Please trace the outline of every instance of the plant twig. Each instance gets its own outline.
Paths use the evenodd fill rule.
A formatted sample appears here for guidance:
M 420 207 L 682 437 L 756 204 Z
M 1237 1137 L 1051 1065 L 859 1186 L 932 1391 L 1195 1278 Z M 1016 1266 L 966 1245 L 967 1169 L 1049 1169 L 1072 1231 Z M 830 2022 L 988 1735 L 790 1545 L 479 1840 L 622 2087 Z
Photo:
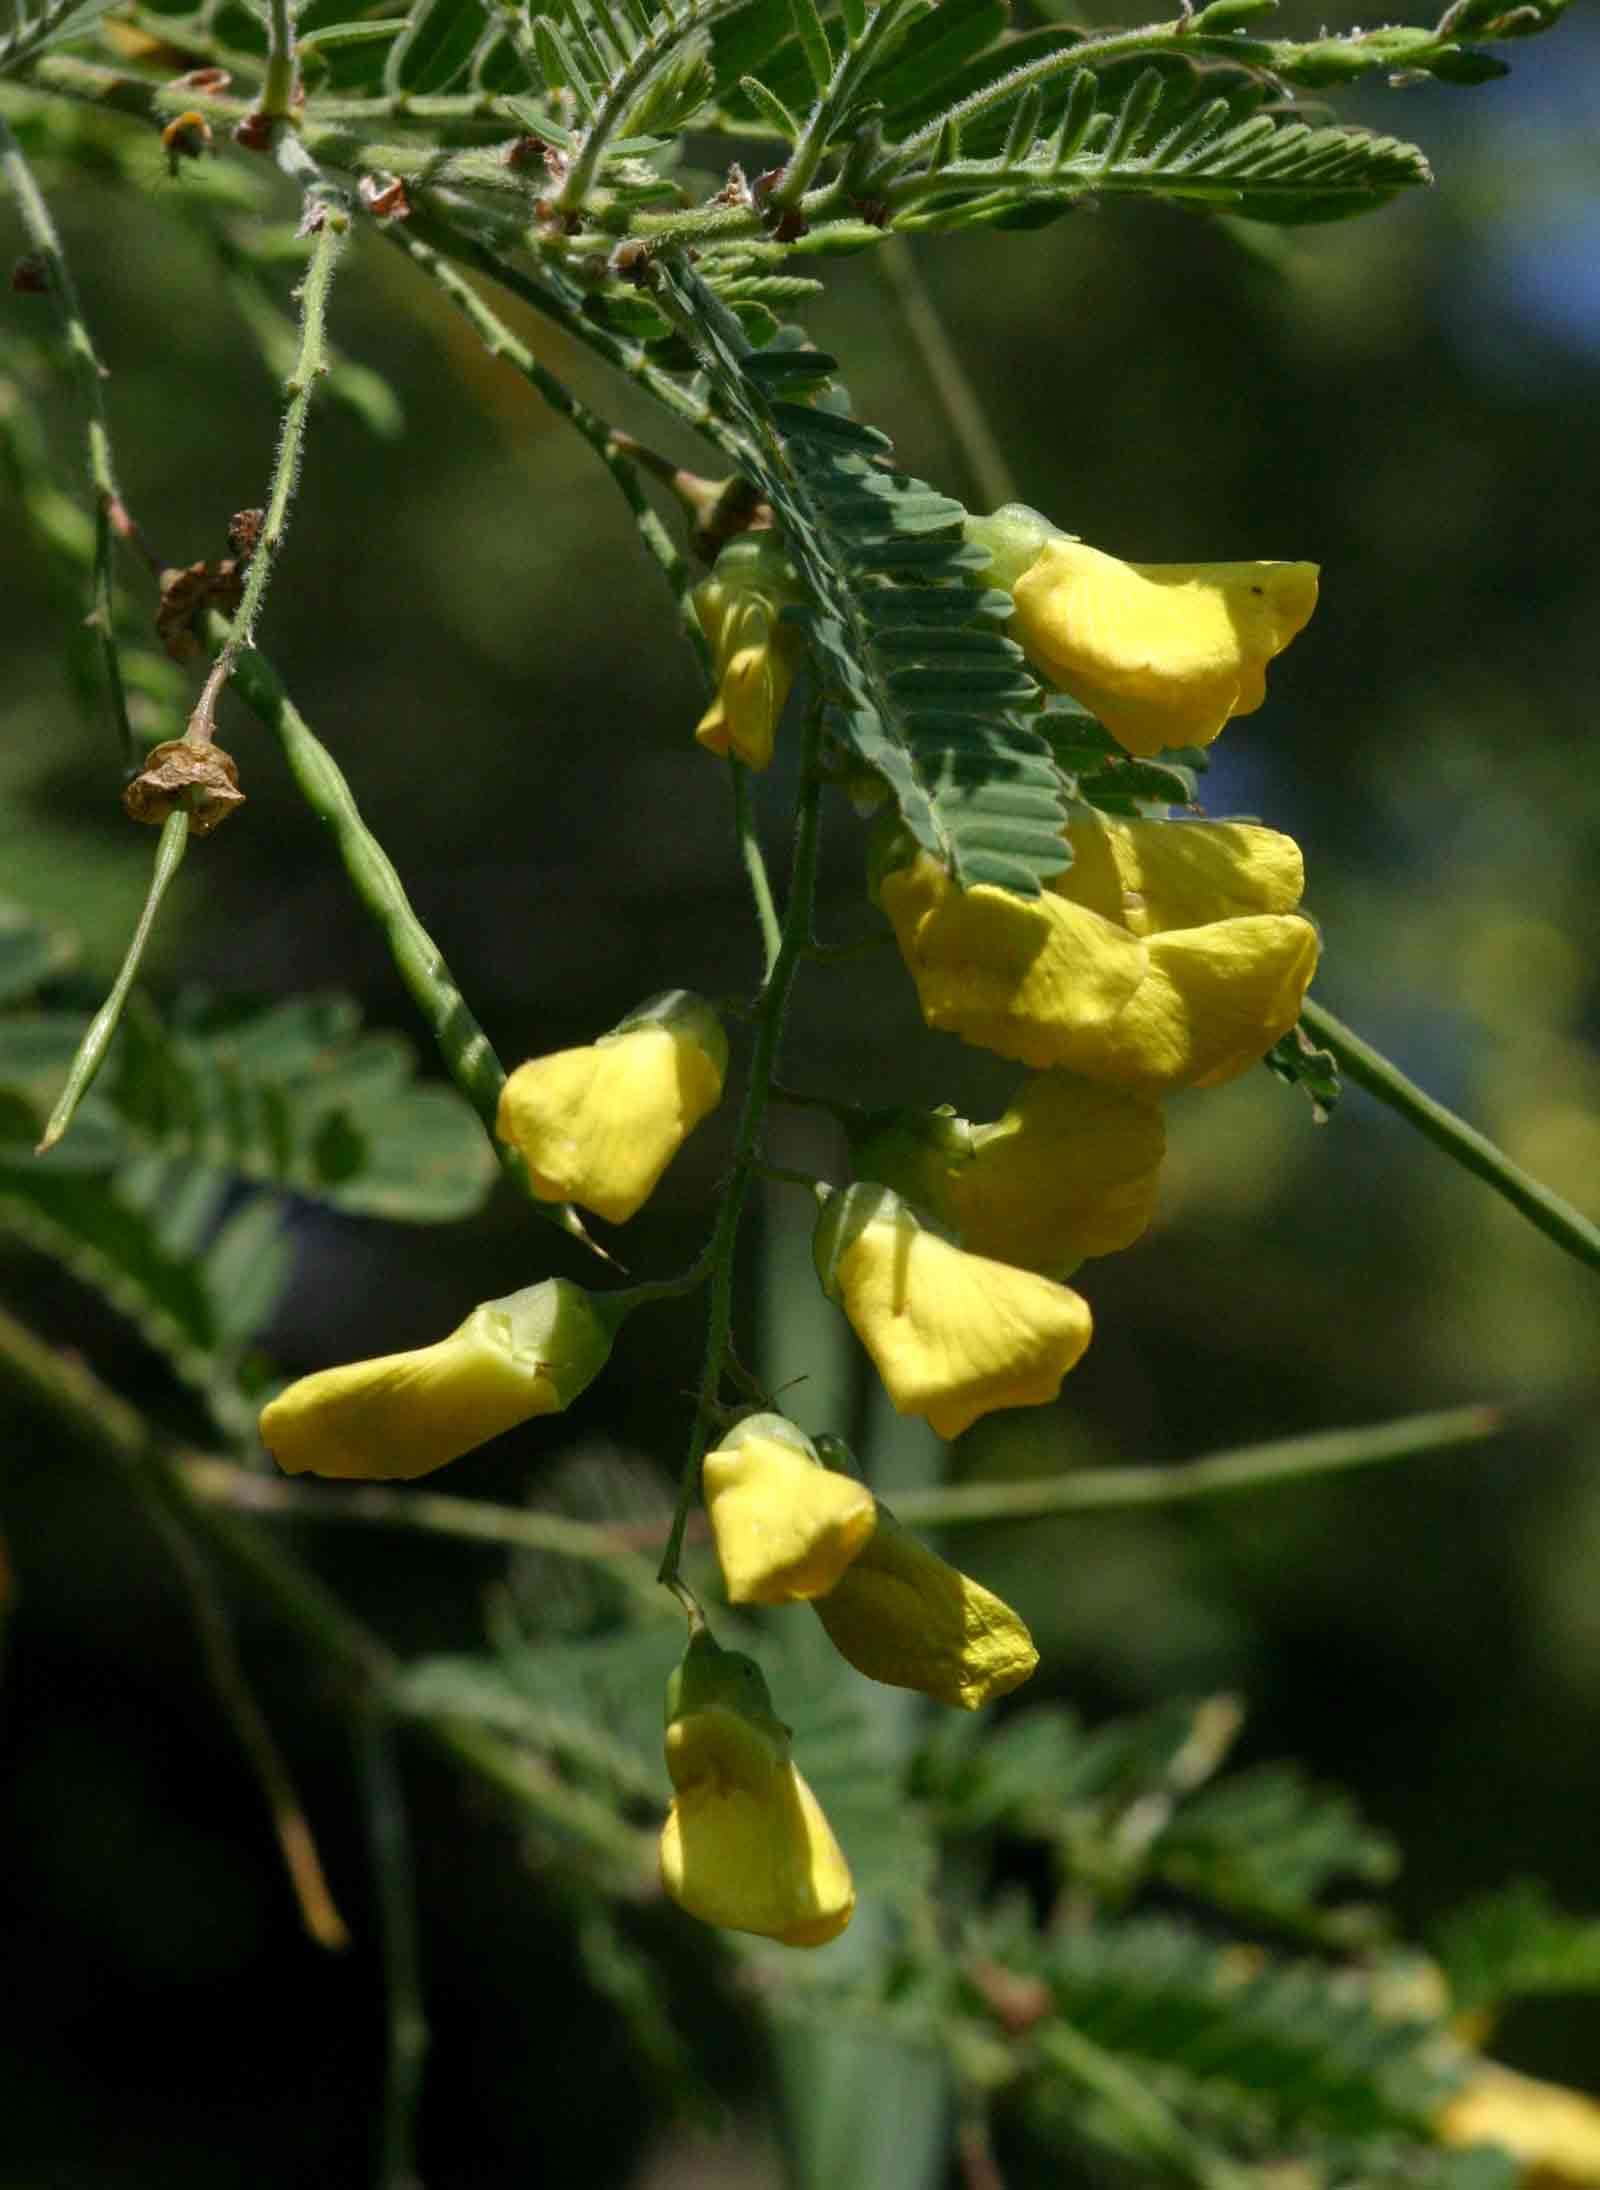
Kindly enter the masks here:
M 186 734 L 194 742 L 208 742 L 214 733 L 216 705 L 244 649 L 253 644 L 256 623 L 276 560 L 286 534 L 289 508 L 298 480 L 308 413 L 317 382 L 330 369 L 326 335 L 326 308 L 333 275 L 349 234 L 349 215 L 334 202 L 307 199 L 321 217 L 316 221 L 312 253 L 299 293 L 301 308 L 300 350 L 286 387 L 288 398 L 262 524 L 250 556 L 242 596 L 189 722 Z
M 132 765 L 136 744 L 128 716 L 115 633 L 115 608 L 111 572 L 112 530 L 130 529 L 116 478 L 103 385 L 107 373 L 94 348 L 73 276 L 47 203 L 4 116 L 0 114 L 0 171 L 16 196 L 26 236 L 57 303 L 68 354 L 87 413 L 87 463 L 95 514 L 95 537 L 89 622 L 96 635 L 125 764 Z
M 1504 1416 L 1496 1407 L 1478 1406 L 1421 1414 L 1363 1428 L 1322 1432 L 1249 1446 L 1173 1465 L 1100 1468 L 1022 1482 L 957 1485 L 902 1493 L 894 1500 L 896 1516 L 907 1522 L 931 1528 L 1036 1518 L 1071 1512 L 1124 1510 L 1174 1504 L 1251 1491 L 1395 1461 L 1492 1437 L 1503 1428 Z
M 120 969 L 106 999 L 90 1023 L 72 1061 L 64 1086 L 34 1152 L 43 1156 L 61 1140 L 101 1066 L 120 1021 L 152 935 L 160 906 L 187 850 L 191 823 L 186 807 L 180 804 L 163 821 L 145 903 Z
M 388 1712 L 374 1706 L 361 1711 L 357 1730 L 385 1978 L 386 2064 L 381 2120 L 378 2190 L 423 2190 L 416 2160 L 416 2125 L 429 2037 L 422 1990 L 414 1873 L 408 1817 L 395 1749 L 394 1724 Z
M 898 312 L 949 433 L 959 451 L 978 502 L 987 510 L 1019 498 L 1016 480 L 959 353 L 951 339 L 918 268 L 909 242 L 890 234 L 871 260 Z
M 778 952 L 762 992 L 753 1053 L 736 1138 L 733 1163 L 708 1250 L 712 1264 L 707 1335 L 695 1424 L 658 1577 L 669 1588 L 676 1583 L 687 1521 L 699 1489 L 701 1465 L 713 1428 L 731 1334 L 737 1238 L 747 1192 L 758 1167 L 758 1153 L 789 996 L 813 928 L 822 782 L 818 765 L 822 717 L 821 701 L 814 699 L 806 713 L 800 764 L 801 793 L 797 808 L 789 893 Z
M 1345 1074 L 1393 1110 L 1466 1169 L 1482 1179 L 1555 1243 L 1588 1266 L 1600 1269 L 1600 1228 L 1564 1199 L 1512 1162 L 1494 1143 L 1430 1096 L 1326 1009 L 1307 998 L 1302 1007 L 1302 1022 L 1330 1051 Z
M 750 795 L 749 770 L 736 756 L 730 756 L 728 770 L 732 787 L 736 837 L 754 903 L 763 946 L 763 983 L 770 981 L 782 947 L 782 929 L 763 852 L 756 831 Z

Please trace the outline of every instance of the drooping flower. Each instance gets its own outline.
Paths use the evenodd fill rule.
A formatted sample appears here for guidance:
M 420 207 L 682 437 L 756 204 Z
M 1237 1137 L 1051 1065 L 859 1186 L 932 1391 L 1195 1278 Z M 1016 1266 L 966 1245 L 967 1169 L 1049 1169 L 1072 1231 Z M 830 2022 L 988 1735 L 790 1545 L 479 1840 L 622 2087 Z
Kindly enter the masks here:
M 882 1182 L 927 1210 L 971 1252 L 1057 1278 L 1067 1275 L 1085 1257 L 1120 1251 L 1143 1233 L 1154 1212 L 1166 1134 L 1158 1102 L 1143 1092 L 1051 1070 L 1025 1078 L 1003 1115 L 989 1125 L 972 1124 L 950 1112 L 901 1111 L 877 1120 L 851 1149 L 857 1176 Z
M 1557 2084 L 1533 2078 L 1486 2061 L 1444 2107 L 1433 2125 L 1440 2142 L 1453 2147 L 1499 2146 L 1517 2161 L 1520 2190 L 1589 2190 L 1600 2183 L 1600 2106 L 1593 2098 Z
M 969 523 L 969 535 L 995 550 L 995 579 L 1011 589 L 1015 605 L 1010 631 L 1039 673 L 1091 711 L 1131 754 L 1147 757 L 1173 746 L 1210 744 L 1231 717 L 1255 711 L 1265 699 L 1265 667 L 1305 627 L 1317 603 L 1318 567 L 1311 563 L 1276 561 L 1175 564 L 1130 564 L 1054 529 L 1035 513 L 1014 505 Z
M 694 732 L 698 743 L 717 755 L 732 755 L 759 772 L 771 762 L 777 726 L 804 649 L 799 627 L 781 620 L 783 607 L 802 598 L 778 537 L 770 530 L 743 533 L 723 548 L 710 575 L 692 592 L 696 615 L 712 651 L 717 691 Z
M 832 1588 L 873 1530 L 874 1499 L 862 1484 L 824 1468 L 803 1432 L 784 1418 L 771 1413 L 745 1418 L 704 1461 L 702 1480 L 705 1503 L 730 1602 L 776 1604 L 815 1598 Z
M 831 1198 L 818 1224 L 813 1251 L 825 1291 L 840 1303 L 871 1357 L 897 1412 L 924 1417 L 941 1437 L 954 1438 L 990 1411 L 1048 1403 L 1089 1343 L 1093 1323 L 1088 1306 L 1076 1292 L 1035 1274 L 967 1252 L 923 1226 L 911 1208 L 886 1187 L 862 1182 Z
M 722 1650 L 704 1630 L 697 1632 L 668 1684 L 665 1757 L 675 1792 L 660 1841 L 660 1870 L 665 1891 L 687 1912 L 715 1925 L 772 1937 L 792 1946 L 818 1947 L 843 1932 L 854 1910 L 854 1888 L 845 1858 L 814 1795 L 791 1760 L 789 1730 L 776 1718 L 764 1678 L 753 1660 L 741 1653 Z
M 563 1279 L 552 1279 L 476 1308 L 451 1336 L 425 1347 L 321 1370 L 294 1382 L 262 1410 L 261 1439 L 285 1472 L 362 1479 L 412 1478 L 426 1474 L 522 1421 L 563 1410 L 599 1372 L 609 1354 L 619 1316 L 604 1300 Z
M 727 1041 L 711 1005 L 687 991 L 670 991 L 649 1001 L 595 1043 L 529 1060 L 510 1074 L 500 1094 L 496 1125 L 500 1139 L 522 1152 L 537 1196 L 552 1202 L 575 1202 L 612 1223 L 623 1223 L 641 1208 L 686 1137 L 720 1100 L 727 1061 Z
M 858 1671 L 882 1683 L 914 1689 L 948 1705 L 974 1710 L 1019 1686 L 1035 1670 L 1039 1658 L 1025 1623 L 1004 1601 L 928 1549 L 880 1504 L 873 1534 L 830 1593 L 812 1604 L 835 1647 Z
M 877 896 L 893 927 L 929 1025 L 1030 1065 L 1151 1090 L 1219 1084 L 1255 1063 L 1295 1022 L 1319 955 L 1315 928 L 1292 909 L 1303 881 L 1298 849 L 1278 833 L 1248 824 L 1114 821 L 1084 808 L 1067 830 L 1075 861 L 1032 900 L 985 884 L 962 892 L 938 860 L 895 839 L 877 861 Z

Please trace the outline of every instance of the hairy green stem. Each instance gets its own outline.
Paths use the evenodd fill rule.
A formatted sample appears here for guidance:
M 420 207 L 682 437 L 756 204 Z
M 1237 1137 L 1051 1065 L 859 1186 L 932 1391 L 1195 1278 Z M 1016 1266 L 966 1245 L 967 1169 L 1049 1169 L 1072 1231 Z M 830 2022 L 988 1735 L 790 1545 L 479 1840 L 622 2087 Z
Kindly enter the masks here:
M 292 113 L 297 79 L 294 8 L 291 0 L 267 0 L 268 55 L 257 111 L 272 121 L 286 120 Z
M 694 573 L 644 493 L 636 466 L 618 447 L 613 428 L 551 372 L 425 238 L 427 223 L 388 223 L 383 233 L 414 262 L 468 319 L 491 356 L 504 359 L 522 374 L 550 407 L 570 424 L 597 454 L 626 501 L 643 544 L 656 563 L 671 591 L 683 631 L 708 681 L 711 655 L 691 602 Z
M 788 210 L 798 206 L 824 160 L 863 79 L 906 13 L 908 0 L 882 0 L 859 38 L 848 39 L 802 128 L 779 179 L 766 200 L 768 209 Z M 830 51 L 824 38 L 820 50 L 824 57 Z
M 411 1837 L 391 1714 L 374 1704 L 361 1708 L 355 1729 L 365 1803 L 385 1982 L 386 2060 L 380 2123 L 378 2190 L 423 2190 L 416 2160 L 416 2128 L 429 2036 L 423 1997 Z
M 1248 1446 L 1173 1465 L 1108 1467 L 1014 1483 L 972 1483 L 904 1493 L 894 1501 L 897 1518 L 927 1527 L 959 1526 L 1091 1511 L 1119 1511 L 1176 1504 L 1247 1492 L 1378 1465 L 1484 1440 L 1501 1432 L 1505 1418 L 1497 1407 L 1476 1406 L 1420 1414 L 1362 1428 L 1321 1432 Z
M 187 807 L 179 804 L 162 823 L 147 897 L 120 969 L 106 999 L 90 1023 L 71 1064 L 64 1086 L 34 1152 L 43 1156 L 61 1140 L 101 1066 L 120 1021 L 152 935 L 162 901 L 185 855 L 191 830 Z
M 103 385 L 107 373 L 95 350 L 68 261 L 47 203 L 4 116 L 0 114 L 0 171 L 16 198 L 26 236 L 56 302 L 69 359 L 86 412 L 87 465 L 96 521 L 89 622 L 96 635 L 125 765 L 134 764 L 135 741 L 128 715 L 115 632 L 115 607 L 111 571 L 111 547 L 114 522 L 128 525 L 116 476 Z
M 790 884 L 778 952 L 764 987 L 758 1012 L 756 1036 L 736 1138 L 733 1164 L 709 1247 L 712 1268 L 706 1345 L 694 1428 L 658 1577 L 669 1588 L 677 1582 L 685 1529 L 700 1485 L 701 1467 L 713 1427 L 731 1336 L 737 1239 L 745 1202 L 758 1166 L 758 1153 L 788 1002 L 812 929 L 819 843 L 822 781 L 818 767 L 822 714 L 819 701 L 807 709 L 800 762 L 801 793 L 797 809 Z
M 301 308 L 300 347 L 294 368 L 286 385 L 288 396 L 263 521 L 249 559 L 242 596 L 191 717 L 187 735 L 203 742 L 214 734 L 216 706 L 243 649 L 253 644 L 256 623 L 287 528 L 289 509 L 298 480 L 307 419 L 316 384 L 329 368 L 326 334 L 326 305 L 335 269 L 349 235 L 349 215 L 331 202 L 307 199 L 320 210 L 311 257 L 299 292 Z
M 1600 1268 L 1600 1228 L 1564 1199 L 1512 1162 L 1494 1143 L 1425 1092 L 1326 1009 L 1307 998 L 1302 1007 L 1301 1022 L 1330 1051 L 1345 1074 L 1413 1125 L 1422 1135 L 1491 1187 L 1566 1252 L 1593 1268 Z
M 769 983 L 782 947 L 782 929 L 765 860 L 756 831 L 750 795 L 750 771 L 736 756 L 730 756 L 728 767 L 734 803 L 735 830 L 741 858 L 749 882 L 761 935 L 764 955 L 763 982 Z

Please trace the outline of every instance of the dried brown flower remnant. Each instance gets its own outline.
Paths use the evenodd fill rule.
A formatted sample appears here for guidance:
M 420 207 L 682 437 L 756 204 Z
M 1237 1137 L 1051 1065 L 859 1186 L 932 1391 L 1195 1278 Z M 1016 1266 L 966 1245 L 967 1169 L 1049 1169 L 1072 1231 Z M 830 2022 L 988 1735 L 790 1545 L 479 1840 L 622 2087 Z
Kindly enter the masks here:
M 231 615 L 240 603 L 245 552 L 216 562 L 198 561 L 184 568 L 170 568 L 161 573 L 159 603 L 155 620 L 157 633 L 169 658 L 183 663 L 196 657 L 203 649 L 192 628 L 195 618 L 210 607 Z
M 188 806 L 191 834 L 208 835 L 246 799 L 238 787 L 238 772 L 232 757 L 212 743 L 185 738 L 162 743 L 149 751 L 143 771 L 127 786 L 122 796 L 125 809 L 134 820 L 156 826 L 162 824 L 181 802 Z

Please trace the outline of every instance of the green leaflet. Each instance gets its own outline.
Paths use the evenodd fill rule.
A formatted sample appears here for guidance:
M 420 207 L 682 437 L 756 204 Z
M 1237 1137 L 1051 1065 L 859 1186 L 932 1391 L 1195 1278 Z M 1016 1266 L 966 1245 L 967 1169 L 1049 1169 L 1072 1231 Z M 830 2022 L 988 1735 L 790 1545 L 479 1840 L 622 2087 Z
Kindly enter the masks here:
M 1509 2000 L 1537 1995 L 1600 1993 L 1600 1919 L 1570 1916 L 1559 1908 L 1543 1884 L 1526 1879 L 1468 1903 L 1438 1927 L 1433 1944 L 1448 1977 L 1454 2006 L 1460 2011 L 1496 2011 Z
M 659 291 L 700 360 L 726 415 L 745 443 L 745 467 L 771 504 L 811 601 L 803 616 L 830 736 L 885 782 L 915 840 L 946 863 L 963 886 L 989 882 L 1028 895 L 1066 865 L 1064 787 L 1046 741 L 1023 717 L 1039 705 L 1039 689 L 1019 650 L 995 629 L 996 603 L 970 582 L 985 558 L 962 542 L 962 506 L 884 463 L 891 446 L 884 436 L 837 412 L 768 393 L 772 388 L 808 389 L 832 372 L 832 360 L 790 350 L 750 354 L 730 317 L 696 277 L 677 265 L 662 265 Z

